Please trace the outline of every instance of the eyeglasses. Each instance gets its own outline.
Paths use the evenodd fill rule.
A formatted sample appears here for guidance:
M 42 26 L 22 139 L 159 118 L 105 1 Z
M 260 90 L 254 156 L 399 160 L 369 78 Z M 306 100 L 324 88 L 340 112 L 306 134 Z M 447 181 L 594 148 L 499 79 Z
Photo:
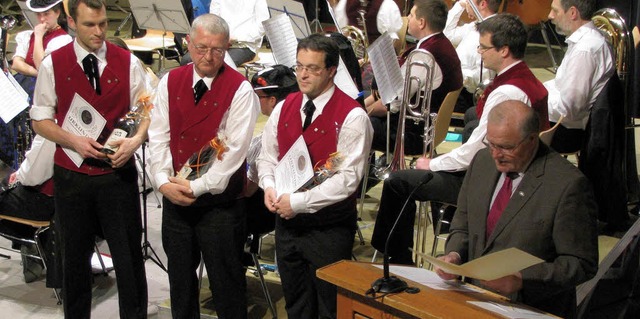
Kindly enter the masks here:
M 318 75 L 321 71 L 327 67 L 322 67 L 315 65 L 311 65 L 305 66 L 301 64 L 296 64 L 294 67 L 294 71 L 299 72 L 305 71 L 311 74 Z
M 223 57 L 225 53 L 225 49 L 219 48 L 210 48 L 205 46 L 195 45 L 194 46 L 195 50 L 198 54 L 203 55 L 205 55 L 210 52 L 212 56 L 219 57 Z
M 259 99 L 268 98 L 272 97 L 271 96 L 265 95 L 258 95 Z
M 526 141 L 529 136 L 529 135 L 524 137 L 523 139 L 516 144 L 512 146 L 497 145 L 488 141 L 486 135 L 485 136 L 482 141 L 482 142 L 486 147 L 504 154 L 512 154 L 520 145 Z
M 494 46 L 490 46 L 488 47 L 481 44 L 477 46 L 477 51 L 481 54 L 482 54 L 491 49 L 492 49 L 496 48 Z

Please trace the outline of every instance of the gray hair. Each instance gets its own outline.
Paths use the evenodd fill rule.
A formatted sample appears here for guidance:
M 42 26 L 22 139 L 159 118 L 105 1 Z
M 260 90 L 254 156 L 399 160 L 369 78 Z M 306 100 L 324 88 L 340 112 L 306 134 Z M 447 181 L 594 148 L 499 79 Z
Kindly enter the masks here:
M 190 32 L 189 34 L 191 38 L 194 38 L 197 29 L 201 29 L 205 32 L 211 34 L 223 34 L 228 41 L 229 37 L 229 28 L 227 22 L 222 18 L 214 14 L 204 14 L 199 16 L 193 21 Z

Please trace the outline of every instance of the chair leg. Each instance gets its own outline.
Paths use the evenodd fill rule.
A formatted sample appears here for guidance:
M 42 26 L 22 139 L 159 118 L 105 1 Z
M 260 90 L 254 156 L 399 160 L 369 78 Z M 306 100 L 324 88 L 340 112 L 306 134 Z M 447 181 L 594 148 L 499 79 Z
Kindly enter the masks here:
M 106 276 L 108 276 L 108 272 L 106 268 L 105 264 L 99 249 L 97 243 L 94 243 L 94 250 L 96 254 L 101 265 L 103 275 Z
M 272 315 L 272 318 L 277 318 L 277 313 L 266 284 L 260 263 L 256 253 L 251 253 L 252 258 L 258 274 L 260 280 L 263 293 L 268 304 Z

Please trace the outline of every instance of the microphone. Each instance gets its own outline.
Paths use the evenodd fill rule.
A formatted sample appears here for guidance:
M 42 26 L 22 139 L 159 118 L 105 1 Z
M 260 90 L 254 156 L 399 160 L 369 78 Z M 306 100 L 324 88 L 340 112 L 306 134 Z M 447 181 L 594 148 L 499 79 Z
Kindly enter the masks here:
M 401 279 L 394 276 L 390 276 L 389 271 L 389 263 L 388 248 L 389 242 L 400 219 L 408 203 L 412 198 L 413 194 L 423 185 L 430 181 L 434 176 L 430 173 L 424 176 L 416 187 L 412 190 L 399 213 L 389 233 L 385 244 L 385 248 L 383 256 L 383 277 L 378 279 L 372 283 L 371 287 L 374 292 L 389 293 L 397 293 L 405 291 L 408 287 L 407 283 Z

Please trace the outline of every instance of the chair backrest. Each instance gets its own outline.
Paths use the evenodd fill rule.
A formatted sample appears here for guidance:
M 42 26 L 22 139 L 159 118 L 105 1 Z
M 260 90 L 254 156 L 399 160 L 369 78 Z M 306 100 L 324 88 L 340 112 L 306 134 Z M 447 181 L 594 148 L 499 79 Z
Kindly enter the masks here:
M 449 92 L 445 97 L 442 103 L 438 112 L 437 118 L 435 122 L 434 139 L 434 147 L 436 147 L 445 140 L 449 127 L 451 121 L 452 113 L 459 95 L 462 89 L 462 86 L 460 89 L 453 91 Z
M 552 140 L 555 133 L 562 121 L 564 117 L 562 115 L 555 125 L 547 130 L 543 131 L 539 133 L 539 138 L 542 142 L 548 146 L 551 145 Z

